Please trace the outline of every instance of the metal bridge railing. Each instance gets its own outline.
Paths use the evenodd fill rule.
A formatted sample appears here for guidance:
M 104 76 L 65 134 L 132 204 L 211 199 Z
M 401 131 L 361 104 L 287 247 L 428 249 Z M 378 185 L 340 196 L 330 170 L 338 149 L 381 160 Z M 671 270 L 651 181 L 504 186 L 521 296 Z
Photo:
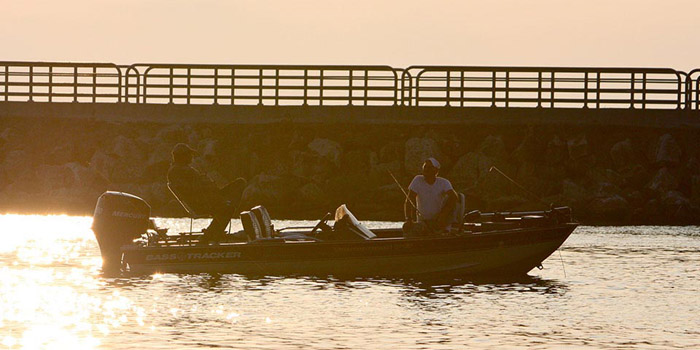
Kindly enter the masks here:
M 0 62 L 0 102 L 57 102 L 224 105 L 300 106 L 402 106 L 481 107 L 585 108 L 684 109 L 700 110 L 700 68 L 687 73 L 663 68 L 604 68 L 412 66 L 406 69 L 399 69 L 388 66 L 280 65 L 198 65 L 176 64 L 137 64 L 126 66 L 97 63 L 18 62 Z
M 397 69 L 387 66 L 313 66 L 233 65 L 179 65 L 157 64 L 139 64 L 129 67 L 126 74 L 125 101 L 135 103 L 203 104 L 226 105 L 315 105 L 319 106 L 340 105 L 370 106 L 375 105 L 399 105 L 401 88 Z
M 687 74 L 688 106 L 689 109 L 700 110 L 700 69 L 694 69 Z
M 95 103 L 122 102 L 122 75 L 119 67 L 113 64 L 93 63 L 26 62 L 25 62 L 0 62 L 0 101 L 68 102 L 86 102 Z
M 414 66 L 407 69 L 408 78 L 413 82 L 402 95 L 404 105 L 417 106 L 488 107 L 590 108 L 682 109 L 686 107 L 687 93 L 686 74 L 670 69 L 643 68 L 639 69 L 617 68 L 553 68 L 531 67 L 458 67 Z

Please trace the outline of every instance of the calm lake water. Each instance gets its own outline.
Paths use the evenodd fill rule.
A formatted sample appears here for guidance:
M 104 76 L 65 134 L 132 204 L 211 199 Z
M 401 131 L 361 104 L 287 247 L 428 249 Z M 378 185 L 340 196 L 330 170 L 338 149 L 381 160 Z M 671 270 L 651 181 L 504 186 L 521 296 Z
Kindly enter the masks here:
M 579 227 L 560 250 L 544 262 L 544 270 L 533 270 L 528 277 L 515 281 L 483 282 L 455 279 L 438 281 L 389 279 L 365 279 L 341 280 L 330 277 L 246 277 L 238 275 L 188 275 L 158 274 L 150 276 L 113 278 L 101 276 L 99 250 L 90 228 L 91 217 L 0 215 L 2 242 L 0 246 L 0 348 L 112 349 L 227 348 L 276 349 L 363 349 L 550 348 L 649 348 L 700 348 L 700 227 Z M 189 219 L 161 219 L 157 222 L 175 231 L 189 229 Z M 370 227 L 393 226 L 397 223 L 369 222 Z M 276 227 L 310 222 L 277 222 Z

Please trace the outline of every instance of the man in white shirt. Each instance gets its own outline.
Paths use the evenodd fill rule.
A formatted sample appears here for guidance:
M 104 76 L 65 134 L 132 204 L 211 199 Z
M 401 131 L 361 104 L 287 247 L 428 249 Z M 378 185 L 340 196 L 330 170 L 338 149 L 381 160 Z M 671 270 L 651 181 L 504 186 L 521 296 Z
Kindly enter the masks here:
M 458 197 L 451 184 L 447 179 L 437 176 L 440 168 L 440 164 L 436 159 L 431 157 L 425 160 L 422 170 L 422 175 L 415 176 L 410 185 L 408 197 L 404 205 L 405 218 L 407 222 L 423 222 L 427 227 L 429 232 L 436 233 L 448 230 L 452 220 L 453 212 Z M 419 212 L 417 213 L 412 203 L 414 202 Z

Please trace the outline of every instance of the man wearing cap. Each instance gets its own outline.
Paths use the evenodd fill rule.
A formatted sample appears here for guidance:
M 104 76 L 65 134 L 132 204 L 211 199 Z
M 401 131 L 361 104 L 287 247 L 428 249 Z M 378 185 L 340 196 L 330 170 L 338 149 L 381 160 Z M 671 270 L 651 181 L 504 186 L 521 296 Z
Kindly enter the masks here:
M 222 188 L 215 185 L 213 181 L 197 170 L 190 166 L 196 151 L 184 143 L 177 143 L 172 151 L 172 163 L 167 175 L 167 179 L 170 187 L 178 197 L 196 212 L 202 214 L 212 215 L 213 219 L 210 224 L 205 230 L 205 234 L 202 240 L 203 244 L 209 241 L 219 241 L 224 237 L 226 227 L 238 207 L 242 193 L 246 185 L 246 181 L 240 177 Z
M 437 176 L 440 168 L 440 164 L 436 159 L 431 157 L 425 160 L 422 169 L 422 175 L 415 176 L 409 186 L 409 193 L 404 205 L 404 209 L 407 222 L 413 222 L 417 221 L 422 222 L 428 227 L 427 231 L 434 233 L 441 232 L 449 229 L 452 219 L 453 210 L 457 201 L 457 195 L 448 179 Z M 416 203 L 417 213 L 412 203 Z

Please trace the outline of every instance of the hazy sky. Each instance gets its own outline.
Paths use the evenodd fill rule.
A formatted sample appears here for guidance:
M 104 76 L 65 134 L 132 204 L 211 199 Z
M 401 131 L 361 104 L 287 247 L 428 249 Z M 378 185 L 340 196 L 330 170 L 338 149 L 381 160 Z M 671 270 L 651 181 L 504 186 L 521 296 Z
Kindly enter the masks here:
M 0 0 L 3 15 L 0 21 L 0 60 L 141 63 L 385 64 L 400 67 L 420 64 L 473 65 L 666 67 L 687 70 L 700 67 L 700 0 L 661 1 L 629 0 L 447 1 L 341 1 L 321 0 L 315 1 L 158 0 L 120 1 L 78 0 L 48 1 Z

